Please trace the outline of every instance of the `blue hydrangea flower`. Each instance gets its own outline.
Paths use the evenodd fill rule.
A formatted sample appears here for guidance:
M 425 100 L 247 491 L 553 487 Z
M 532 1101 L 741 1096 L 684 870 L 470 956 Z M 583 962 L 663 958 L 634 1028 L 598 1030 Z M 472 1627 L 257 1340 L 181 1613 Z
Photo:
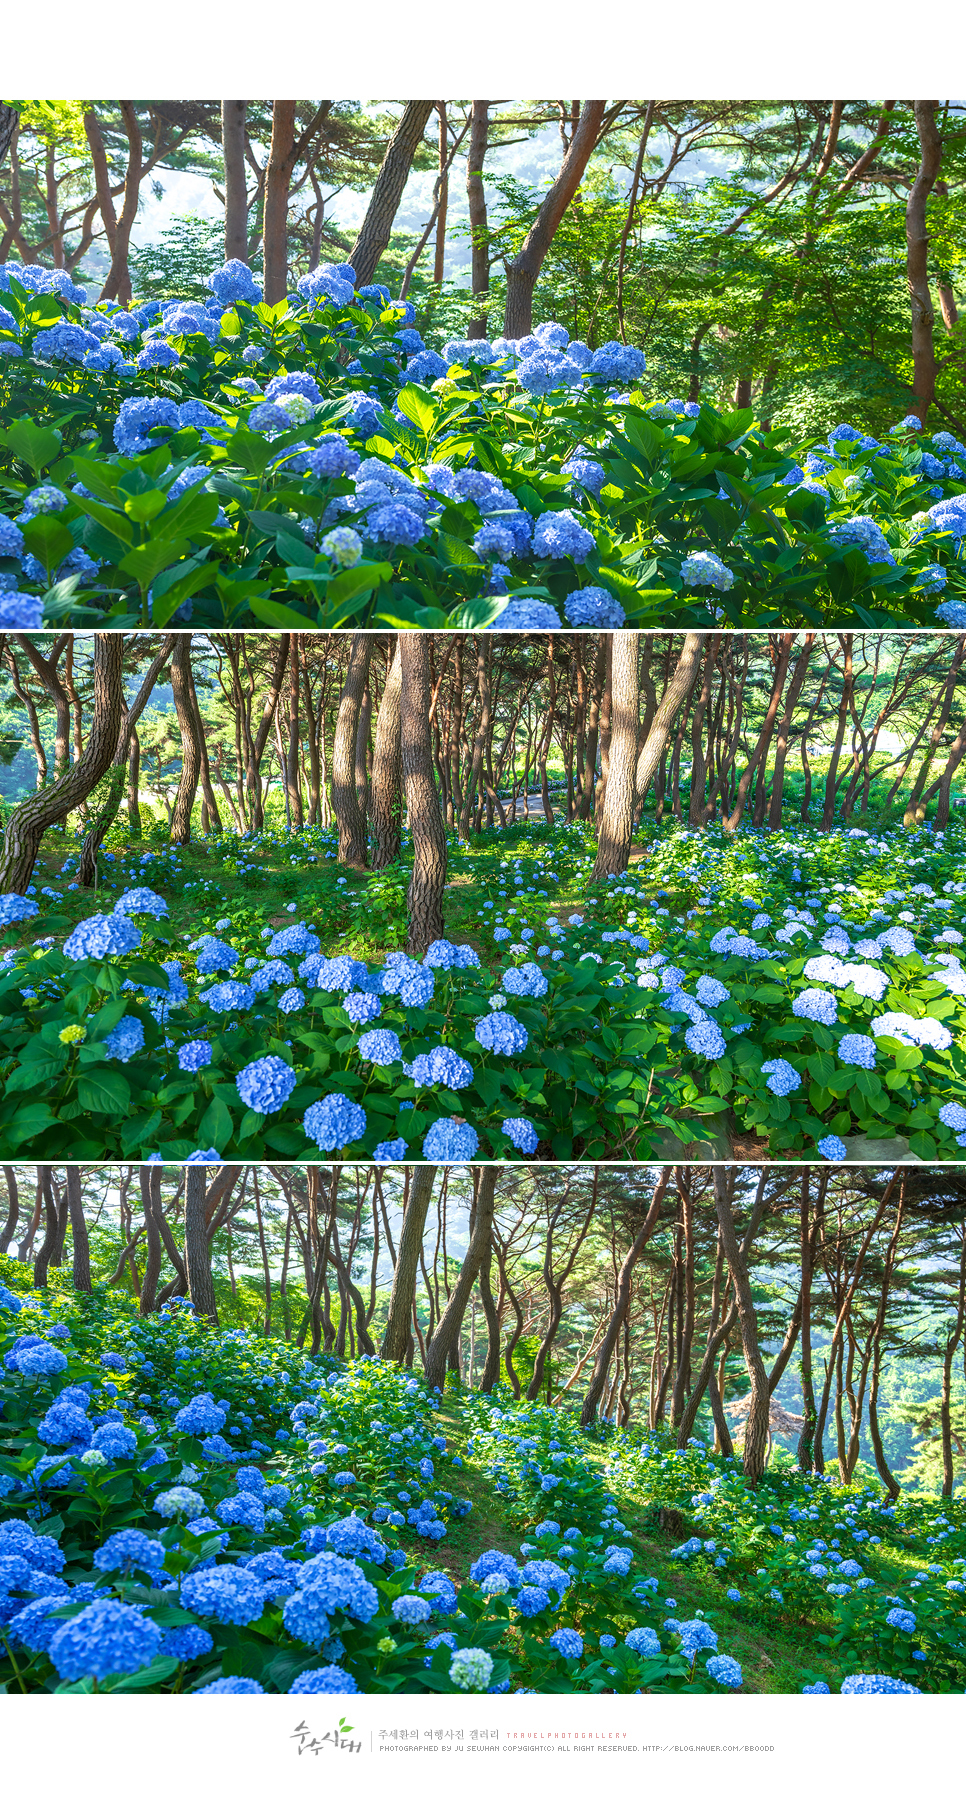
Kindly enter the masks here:
M 296 1086 L 297 1078 L 294 1071 L 278 1056 L 270 1055 L 256 1059 L 241 1070 L 236 1077 L 236 1087 L 241 1099 L 251 1110 L 263 1114 L 277 1113 L 287 1102 Z
M 88 1678 L 101 1680 L 110 1674 L 135 1672 L 150 1663 L 159 1652 L 162 1636 L 160 1628 L 137 1608 L 108 1598 L 92 1602 L 72 1619 L 65 1621 L 51 1637 L 47 1653 L 61 1678 L 73 1683 Z
M 539 1134 L 530 1121 L 522 1118 L 511 1118 L 503 1121 L 501 1128 L 502 1134 L 507 1136 L 516 1149 L 525 1154 L 532 1154 L 536 1151 L 539 1141 Z
M 589 586 L 571 593 L 564 601 L 564 613 L 570 625 L 577 629 L 613 630 L 621 628 L 625 623 L 626 617 L 625 610 L 613 596 L 600 587 Z
M 918 1694 L 922 1691 L 914 1686 L 903 1681 L 886 1675 L 874 1673 L 857 1673 L 846 1677 L 842 1684 L 841 1693 L 851 1695 L 884 1694 L 895 1695 Z
M 303 1129 L 322 1151 L 329 1152 L 340 1149 L 364 1136 L 367 1123 L 365 1109 L 342 1094 L 330 1094 L 309 1106 L 303 1118 Z
M 423 1142 L 423 1156 L 425 1160 L 441 1163 L 457 1163 L 469 1161 L 474 1157 L 479 1147 L 478 1135 L 469 1123 L 440 1118 L 436 1120 L 430 1127 Z
M 817 1141 L 817 1148 L 819 1152 L 827 1161 L 844 1161 L 847 1156 L 847 1148 L 842 1138 L 834 1134 L 829 1134 Z
M 430 1052 L 417 1055 L 411 1066 L 411 1079 L 416 1087 L 427 1087 L 433 1085 L 441 1085 L 453 1090 L 463 1089 L 472 1082 L 474 1073 L 472 1065 L 447 1046 L 437 1045 Z
M 549 982 L 537 963 L 529 962 L 506 971 L 502 979 L 501 986 L 504 992 L 519 997 L 541 998 L 548 992 Z
M 715 592 L 727 592 L 734 586 L 735 576 L 719 558 L 711 552 L 697 551 L 689 554 L 682 563 L 681 572 L 682 579 L 688 588 L 708 587 Z
M 784 1097 L 801 1087 L 801 1077 L 796 1069 L 784 1059 L 778 1058 L 762 1063 L 762 1073 L 768 1077 L 766 1084 L 771 1091 L 780 1097 Z
M 335 1664 L 325 1664 L 318 1668 L 304 1671 L 296 1677 L 288 1691 L 292 1694 L 323 1694 L 328 1695 L 358 1693 L 358 1686 L 353 1676 L 347 1671 Z
M 205 1618 L 213 1618 L 219 1622 L 240 1625 L 249 1624 L 261 1617 L 265 1603 L 264 1584 L 242 1566 L 226 1564 L 192 1571 L 182 1578 L 181 1601 L 186 1609 Z
M 108 915 L 97 914 L 79 922 L 63 945 L 63 952 L 70 960 L 79 961 L 116 955 L 120 956 L 138 948 L 141 943 L 141 933 L 135 925 L 121 913 Z
M 843 1036 L 837 1047 L 837 1055 L 844 1064 L 870 1069 L 875 1068 L 876 1058 L 876 1047 L 874 1039 L 862 1034 L 850 1033 Z M 964 1112 L 964 1126 L 966 1126 L 966 1112 Z
M 543 601 L 521 595 L 512 597 L 497 617 L 484 629 L 498 631 L 541 632 L 560 629 L 560 619 L 552 606 Z
M 125 1014 L 118 1023 L 103 1039 L 103 1045 L 108 1059 L 118 1060 L 125 1064 L 143 1049 L 145 1040 L 143 1024 L 140 1019 Z
M 505 1055 L 519 1055 L 526 1047 L 530 1038 L 526 1028 L 509 1013 L 501 1010 L 487 1015 L 475 1023 L 474 1036 L 483 1048 Z

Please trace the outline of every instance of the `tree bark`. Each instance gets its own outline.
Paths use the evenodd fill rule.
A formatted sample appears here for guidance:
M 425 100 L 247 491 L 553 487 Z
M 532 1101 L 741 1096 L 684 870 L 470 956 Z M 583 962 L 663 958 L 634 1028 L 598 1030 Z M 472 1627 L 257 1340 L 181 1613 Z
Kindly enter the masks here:
M 409 101 L 387 147 L 359 233 L 347 259 L 355 271 L 357 288 L 371 283 L 380 259 L 389 243 L 396 213 L 416 154 L 435 103 L 435 101 Z
M 16 1170 L 12 1165 L 4 1165 L 3 1169 L 8 1195 L 8 1212 L 0 1237 L 0 1255 L 6 1254 L 15 1235 L 19 1219 L 19 1197 Z
M 124 711 L 112 768 L 110 788 L 84 841 L 78 866 L 78 880 L 81 887 L 90 887 L 95 880 L 98 851 L 119 809 L 125 781 L 125 768 L 130 754 L 128 823 L 132 837 L 140 837 L 140 816 L 137 797 L 139 762 L 139 743 L 136 730 L 136 723 L 144 709 L 175 641 L 175 634 L 165 638 L 159 651 L 146 674 L 132 706 Z
M 138 1168 L 147 1242 L 147 1258 L 138 1309 L 143 1317 L 155 1310 L 158 1283 L 162 1267 L 162 1241 L 158 1218 L 161 1201 L 161 1169 L 159 1165 L 142 1165 Z
M 756 1488 L 764 1470 L 769 1431 L 770 1396 L 768 1380 L 759 1344 L 757 1320 L 747 1267 L 738 1242 L 729 1189 L 728 1171 L 716 1164 L 714 1172 L 715 1207 L 734 1289 L 745 1362 L 751 1382 L 751 1401 L 744 1432 L 743 1469 L 749 1487 Z
M 89 1238 L 83 1209 L 81 1172 L 77 1164 L 67 1164 L 66 1171 L 67 1203 L 72 1239 L 72 1280 L 75 1291 L 91 1293 L 92 1289 Z
M 661 1206 L 672 1172 L 668 1164 L 662 1169 L 645 1219 L 623 1262 L 617 1277 L 615 1306 L 597 1354 L 591 1378 L 583 1400 L 580 1422 L 584 1429 L 595 1420 L 605 1386 L 610 1363 L 630 1302 L 634 1269 L 657 1224 Z
M 642 804 L 665 752 L 672 725 L 681 706 L 686 703 L 699 671 L 705 634 L 700 632 L 687 632 L 679 658 L 654 717 L 638 757 L 635 786 L 638 804 Z
M 396 1259 L 386 1325 L 380 1349 L 382 1359 L 400 1363 L 404 1361 L 411 1338 L 412 1324 L 412 1309 L 415 1296 L 425 1224 L 436 1172 L 436 1164 L 417 1164 L 411 1170 L 409 1196 L 405 1208 Z
M 432 942 L 444 935 L 443 900 L 447 866 L 446 832 L 434 778 L 429 716 L 430 700 L 429 638 L 425 632 L 400 633 L 402 684 L 401 754 L 408 823 L 413 845 L 413 873 L 407 894 L 408 926 L 407 947 L 410 955 L 421 956 Z
M 585 101 L 560 170 L 545 199 L 517 255 L 506 264 L 507 292 L 504 334 L 507 339 L 523 338 L 531 332 L 534 288 L 557 229 L 579 186 L 594 148 L 606 108 L 606 101 Z
M 910 302 L 913 369 L 913 398 L 911 408 L 925 425 L 929 408 L 935 396 L 936 364 L 934 341 L 935 318 L 928 273 L 928 236 L 926 226 L 927 201 L 938 177 L 942 161 L 942 141 L 936 122 L 937 100 L 914 101 L 914 112 L 921 153 L 919 169 L 908 195 L 906 209 L 906 279 Z
M 339 706 L 333 746 L 332 767 L 332 798 L 339 829 L 338 858 L 340 863 L 365 867 L 367 859 L 367 839 L 365 814 L 360 806 L 356 786 L 356 742 L 360 713 L 368 679 L 373 637 L 369 633 L 355 632 L 351 639 L 348 668 Z
M 134 103 L 130 101 L 120 101 L 120 110 L 129 145 L 122 209 L 115 226 L 110 269 L 100 296 L 100 300 L 116 299 L 124 308 L 130 305 L 132 289 L 128 260 L 131 232 L 137 215 L 143 171 L 143 143 Z
M 218 1317 L 211 1262 L 211 1253 L 206 1220 L 207 1210 L 206 1177 L 204 1164 L 186 1164 L 185 1179 L 185 1260 L 189 1295 L 197 1315 L 209 1318 L 217 1327 Z
M 187 845 L 191 837 L 191 815 L 200 776 L 201 752 L 197 718 L 192 704 L 190 662 L 191 639 L 189 634 L 179 634 L 171 661 L 171 686 L 182 746 L 182 765 L 169 838 L 173 844 Z
M 599 881 L 611 874 L 623 873 L 627 869 L 634 826 L 637 752 L 640 717 L 640 697 L 638 668 L 639 634 L 633 630 L 613 633 L 611 671 L 611 724 L 607 780 L 602 811 L 597 830 L 597 851 L 592 880 Z
M 95 633 L 94 660 L 94 696 L 92 724 L 82 756 L 58 781 L 20 804 L 11 815 L 6 826 L 0 866 L 0 892 L 26 893 L 44 832 L 83 803 L 109 767 L 117 745 L 123 706 L 123 636 L 118 632 Z
M 401 639 L 398 635 L 378 711 L 370 793 L 370 803 L 373 835 L 372 868 L 380 869 L 395 863 L 399 857 L 401 837 L 402 804 L 401 720 L 402 674 Z
M 471 292 L 479 298 L 480 310 L 468 323 L 467 335 L 472 341 L 486 338 L 488 320 L 486 301 L 489 291 L 489 255 L 487 210 L 483 174 L 483 166 L 488 145 L 489 119 L 489 101 L 475 100 L 471 104 L 471 123 L 466 178 L 468 210 L 471 235 Z
M 427 1346 L 425 1365 L 425 1378 L 428 1388 L 443 1388 L 452 1352 L 458 1349 L 463 1318 L 472 1288 L 491 1248 L 497 1171 L 496 1165 L 489 1164 L 474 1172 L 475 1202 L 475 1217 L 470 1239 L 460 1272 L 444 1312 Z
M 222 139 L 225 176 L 225 261 L 235 259 L 247 264 L 249 259 L 248 244 L 248 202 L 245 157 L 248 102 L 244 100 L 221 100 Z

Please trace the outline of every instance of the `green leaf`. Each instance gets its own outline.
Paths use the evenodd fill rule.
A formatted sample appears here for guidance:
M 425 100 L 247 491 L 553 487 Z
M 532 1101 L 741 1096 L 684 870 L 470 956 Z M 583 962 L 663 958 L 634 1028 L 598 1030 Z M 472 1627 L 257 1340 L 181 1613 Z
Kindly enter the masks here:
M 69 530 L 56 515 L 42 513 L 32 518 L 23 528 L 24 543 L 27 550 L 37 557 L 47 571 L 52 571 L 75 547 L 74 540 Z
M 78 1098 L 82 1106 L 87 1110 L 120 1117 L 126 1115 L 130 1107 L 131 1095 L 129 1085 L 120 1072 L 96 1067 L 85 1072 L 78 1081 Z
M 198 1128 L 199 1144 L 204 1147 L 213 1146 L 220 1154 L 231 1139 L 233 1128 L 232 1117 L 223 1101 L 215 1097 L 211 1101 L 201 1118 Z
M 430 434 L 437 418 L 437 407 L 423 396 L 414 385 L 407 385 L 397 393 L 396 402 L 400 411 L 426 434 Z
M 40 426 L 27 417 L 23 417 L 7 428 L 0 431 L 0 440 L 22 461 L 27 463 L 37 476 L 57 457 L 62 447 L 61 433 L 56 429 Z M 56 313 L 61 317 L 59 306 Z
M 57 1125 L 58 1120 L 47 1103 L 37 1103 L 16 1109 L 15 1117 L 5 1127 L 6 1141 L 13 1146 L 28 1142 L 43 1132 L 48 1131 Z
M 471 546 L 447 532 L 440 530 L 437 535 L 437 545 L 442 560 L 452 566 L 478 569 L 483 566 L 481 560 Z
M 368 563 L 364 562 L 341 572 L 329 585 L 326 598 L 330 605 L 341 605 L 356 595 L 374 589 L 392 576 L 392 565 L 385 563 Z
M 129 551 L 117 565 L 122 572 L 131 575 L 141 588 L 147 588 L 161 571 L 181 561 L 191 546 L 188 540 L 156 538 Z

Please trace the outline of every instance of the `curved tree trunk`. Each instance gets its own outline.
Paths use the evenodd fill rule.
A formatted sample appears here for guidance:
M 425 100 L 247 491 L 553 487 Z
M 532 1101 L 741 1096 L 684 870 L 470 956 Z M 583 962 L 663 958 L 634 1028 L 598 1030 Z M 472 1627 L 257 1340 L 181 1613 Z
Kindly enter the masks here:
M 757 1319 L 747 1267 L 738 1242 L 729 1188 L 728 1170 L 716 1165 L 713 1174 L 716 1212 L 734 1289 L 745 1361 L 751 1383 L 751 1400 L 745 1427 L 743 1461 L 745 1477 L 750 1487 L 756 1488 L 764 1470 L 769 1434 L 770 1397 L 768 1380 L 759 1345 Z
M 401 637 L 397 636 L 395 647 L 378 711 L 370 791 L 370 807 L 373 831 L 372 866 L 375 870 L 387 867 L 399 859 L 402 811 L 401 716 L 402 679 Z
M 402 1363 L 406 1355 L 412 1333 L 412 1309 L 416 1291 L 425 1224 L 436 1172 L 436 1164 L 417 1164 L 412 1170 L 409 1197 L 405 1208 L 396 1259 L 386 1325 L 380 1349 L 382 1359 Z
M 117 746 L 123 707 L 123 664 L 124 642 L 122 634 L 115 632 L 95 633 L 94 662 L 94 696 L 92 724 L 82 756 L 60 779 L 20 804 L 11 815 L 6 827 L 0 866 L 0 891 L 25 894 L 45 830 L 63 819 L 84 802 L 109 767 Z
M 83 1207 L 81 1173 L 77 1164 L 68 1164 L 66 1170 L 67 1203 L 72 1237 L 72 1278 L 75 1291 L 92 1293 L 89 1239 Z
M 367 838 L 365 814 L 359 804 L 356 782 L 356 742 L 363 697 L 367 686 L 373 638 L 370 633 L 357 632 L 352 635 L 347 673 L 340 701 L 333 745 L 332 768 L 332 799 L 338 825 L 338 859 L 340 863 L 365 867 L 367 858 Z
M 3 1169 L 8 1195 L 8 1213 L 0 1235 L 0 1255 L 5 1255 L 16 1233 L 19 1217 L 19 1198 L 16 1171 L 12 1165 L 4 1165 Z
M 671 1175 L 671 1165 L 662 1168 L 645 1220 L 626 1255 L 618 1275 L 615 1306 L 597 1354 L 592 1374 L 582 1405 L 580 1423 L 585 1428 L 594 1421 L 605 1387 L 610 1363 L 630 1303 L 634 1269 L 657 1224 L 661 1206 Z
M 138 210 L 143 169 L 143 142 L 134 103 L 130 101 L 119 101 L 123 125 L 128 139 L 128 155 L 122 210 L 115 225 L 110 269 L 100 296 L 101 301 L 115 299 L 124 307 L 129 307 L 132 296 L 132 289 L 128 257 L 131 234 Z
M 596 143 L 606 108 L 606 101 L 585 101 L 560 170 L 545 199 L 517 255 L 506 265 L 507 291 L 504 335 L 509 339 L 526 337 L 532 329 L 533 296 L 535 285 L 557 229 L 579 186 Z
M 473 1227 L 461 1270 L 442 1316 L 427 1346 L 425 1368 L 427 1387 L 443 1389 L 448 1364 L 454 1352 L 458 1352 L 462 1322 L 472 1289 L 485 1260 L 491 1251 L 497 1168 L 490 1164 L 474 1171 L 475 1198 Z
M 388 144 L 359 233 L 347 260 L 355 271 L 357 288 L 370 284 L 382 255 L 389 243 L 395 218 L 404 189 L 427 123 L 434 109 L 435 101 L 407 101 L 401 118 Z
M 408 822 L 413 844 L 414 864 L 407 897 L 408 921 L 407 950 L 416 957 L 424 954 L 430 943 L 444 935 L 443 901 L 447 864 L 446 833 L 434 778 L 429 718 L 430 692 L 429 643 L 426 632 L 400 633 L 402 673 L 402 763 Z
M 942 161 L 942 141 L 936 122 L 937 100 L 916 100 L 914 104 L 915 121 L 920 145 L 920 166 L 908 194 L 906 209 L 906 274 L 911 316 L 911 343 L 913 362 L 913 410 L 925 425 L 929 408 L 935 396 L 936 366 L 934 339 L 935 317 L 929 281 L 926 218 L 927 201 L 938 177 Z
M 208 1317 L 217 1327 L 218 1318 L 211 1262 L 210 1243 L 207 1230 L 206 1176 L 203 1164 L 186 1165 L 185 1180 L 185 1265 L 187 1274 L 189 1295 L 198 1316 Z
M 125 782 L 125 767 L 128 763 L 129 800 L 128 815 L 132 836 L 140 836 L 140 815 L 137 803 L 137 786 L 139 766 L 139 745 L 135 726 L 144 709 L 175 641 L 174 633 L 166 638 L 148 670 L 132 706 L 124 711 L 111 771 L 110 787 L 84 840 L 78 867 L 78 881 L 83 888 L 94 884 L 99 849 L 119 810 Z M 131 785 L 134 793 L 134 817 L 137 823 L 137 832 L 133 828 L 130 794 Z
M 642 804 L 665 753 L 671 728 L 679 710 L 687 701 L 699 671 L 705 633 L 687 632 L 680 655 L 638 756 L 635 785 L 638 804 Z
M 61 1219 L 50 1166 L 42 1166 L 38 1173 L 45 1214 L 45 1235 L 35 1260 L 33 1274 L 33 1284 L 35 1288 L 46 1288 L 48 1268 L 54 1259 L 60 1237 Z

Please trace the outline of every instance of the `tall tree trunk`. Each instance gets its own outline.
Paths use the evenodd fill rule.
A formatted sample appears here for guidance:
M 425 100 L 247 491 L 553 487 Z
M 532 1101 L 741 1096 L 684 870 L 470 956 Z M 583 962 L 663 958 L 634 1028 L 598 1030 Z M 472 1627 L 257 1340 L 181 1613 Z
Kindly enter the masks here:
M 411 1337 L 413 1304 L 415 1297 L 426 1219 L 436 1173 L 436 1164 L 417 1164 L 411 1168 L 409 1195 L 405 1208 L 396 1259 L 386 1325 L 379 1353 L 383 1359 L 400 1363 L 404 1360 Z
M 246 147 L 248 102 L 244 100 L 221 100 L 222 139 L 225 174 L 225 227 L 224 240 L 226 262 L 234 259 L 245 263 L 249 261 L 248 242 L 248 204 L 245 156 Z
M 665 753 L 672 725 L 681 706 L 686 704 L 699 671 L 705 634 L 700 632 L 687 632 L 682 649 L 638 756 L 635 786 L 638 804 L 642 803 Z
M 487 210 L 483 174 L 483 166 L 488 144 L 489 122 L 489 101 L 475 100 L 471 103 L 471 123 L 466 178 L 468 208 L 471 237 L 471 288 L 473 295 L 479 299 L 480 311 L 468 322 L 467 335 L 469 339 L 477 340 L 486 338 L 488 319 L 486 301 L 489 291 L 489 255 Z
M 919 169 L 908 195 L 906 207 L 906 278 L 910 302 L 913 369 L 913 410 L 925 425 L 929 408 L 935 396 L 936 366 L 934 339 L 935 316 L 930 288 L 928 266 L 927 201 L 938 177 L 942 161 L 942 141 L 936 122 L 937 100 L 916 100 L 913 106 L 921 153 Z
M 370 792 L 370 802 L 373 837 L 372 868 L 384 868 L 398 861 L 401 838 L 402 802 L 401 725 L 402 666 L 401 634 L 396 637 L 395 647 L 378 710 Z
M 769 830 L 780 830 L 784 774 L 790 735 L 794 719 L 794 712 L 803 686 L 815 639 L 815 633 L 808 633 L 805 638 L 797 658 L 786 700 L 784 715 L 778 727 L 771 799 L 768 818 Z
M 218 1318 L 211 1262 L 211 1250 L 207 1227 L 207 1208 L 206 1177 L 204 1164 L 186 1164 L 185 1177 L 185 1263 L 190 1298 L 197 1314 L 209 1318 L 217 1327 Z
M 506 264 L 507 292 L 504 334 L 508 339 L 523 338 L 531 332 L 534 288 L 558 227 L 580 184 L 595 146 L 606 108 L 606 101 L 585 101 L 558 174 L 543 202 L 537 216 L 516 256 Z
M 66 1172 L 67 1204 L 70 1222 L 72 1242 L 72 1278 L 74 1291 L 92 1293 L 92 1285 L 89 1240 L 83 1207 L 81 1175 L 80 1168 L 75 1164 L 67 1164 Z
M 827 774 L 822 824 L 823 832 L 831 831 L 834 819 L 837 784 L 837 771 L 843 745 L 847 720 L 851 705 L 853 686 L 853 634 L 846 634 L 842 640 L 845 661 L 844 668 L 842 694 L 838 711 L 835 740 Z
M 497 1173 L 496 1165 L 489 1164 L 473 1172 L 475 1194 L 474 1221 L 470 1239 L 460 1272 L 442 1316 L 427 1346 L 425 1365 L 425 1377 L 428 1388 L 442 1388 L 452 1352 L 459 1346 L 462 1323 L 471 1291 L 491 1247 Z
M 41 1166 L 37 1172 L 45 1213 L 45 1234 L 34 1264 L 33 1282 L 34 1288 L 46 1288 L 48 1269 L 54 1259 L 60 1236 L 61 1218 L 50 1166 Z
M 161 1203 L 161 1167 L 157 1165 L 150 1166 L 142 1164 L 139 1169 L 139 1177 L 147 1243 L 147 1258 L 138 1309 L 143 1317 L 155 1311 L 158 1284 L 162 1267 L 162 1240 L 159 1222 Z
M 668 1164 L 661 1170 L 645 1220 L 626 1254 L 617 1276 L 615 1304 L 607 1328 L 596 1356 L 593 1371 L 582 1404 L 580 1423 L 585 1428 L 595 1420 L 605 1388 L 609 1367 L 630 1303 L 634 1269 L 657 1224 L 661 1206 L 672 1172 Z
M 435 101 L 408 101 L 387 147 L 360 230 L 347 259 L 355 271 L 358 288 L 371 283 L 380 259 L 388 245 L 398 207 L 427 123 L 434 109 Z
M 332 769 L 332 798 L 339 829 L 338 858 L 340 863 L 366 867 L 367 839 L 365 814 L 360 806 L 356 786 L 356 742 L 360 713 L 368 679 L 373 639 L 370 633 L 359 632 L 352 634 L 347 674 L 340 701 L 333 746 Z
M 755 748 L 739 781 L 735 805 L 729 817 L 723 821 L 723 829 L 729 836 L 736 832 L 741 820 L 752 780 L 757 770 L 761 773 L 762 818 L 764 799 L 764 777 L 768 754 L 786 676 L 794 638 L 793 634 L 785 633 L 779 643 L 778 654 L 768 706 Z M 761 819 L 756 817 L 755 823 L 760 825 Z
M 201 765 L 201 751 L 197 717 L 192 703 L 190 662 L 191 638 L 187 633 L 178 635 L 171 661 L 171 686 L 182 746 L 182 765 L 170 831 L 170 840 L 173 844 L 188 845 L 191 837 L 191 815 L 199 781 Z
M 436 285 L 442 285 L 444 273 L 447 216 L 448 208 L 448 136 L 446 103 L 441 101 L 437 103 L 439 125 L 439 166 L 437 212 L 433 280 Z
M 16 1233 L 20 1211 L 16 1169 L 11 1165 L 4 1165 L 3 1169 L 8 1195 L 8 1212 L 0 1236 L 0 1255 L 6 1255 Z
M 272 128 L 265 184 L 263 238 L 265 303 L 273 305 L 285 299 L 288 287 L 288 263 L 287 259 L 289 190 L 294 166 L 296 101 L 275 99 L 272 104 Z
M 948 1335 L 944 1353 L 940 1401 L 941 1443 L 943 1467 L 943 1483 L 941 1493 L 944 1500 L 952 1498 L 955 1474 L 952 1452 L 951 1394 L 952 1362 L 966 1323 L 966 1228 L 961 1227 L 962 1237 L 962 1251 L 960 1259 L 957 1306 L 954 1326 Z
M 770 1397 L 768 1380 L 759 1344 L 757 1319 L 747 1267 L 738 1242 L 731 1197 L 735 1175 L 716 1164 L 713 1174 L 716 1212 L 734 1289 L 745 1361 L 751 1384 L 751 1400 L 744 1433 L 743 1469 L 749 1487 L 756 1488 L 764 1470 L 769 1432 Z
M 128 140 L 128 155 L 122 211 L 115 225 L 110 268 L 100 296 L 101 301 L 115 299 L 124 307 L 130 306 L 132 290 L 128 259 L 131 234 L 139 206 L 140 186 L 143 173 L 143 142 L 134 103 L 122 100 L 119 104 L 123 124 Z
M 592 880 L 599 881 L 608 875 L 622 873 L 627 870 L 634 825 L 637 752 L 640 717 L 640 696 L 638 671 L 639 633 L 632 631 L 620 631 L 613 634 L 610 684 L 611 696 L 611 722 L 607 779 L 602 810 L 597 831 L 597 851 Z
M 123 707 L 123 635 L 117 632 L 95 633 L 93 666 L 94 688 L 92 724 L 82 756 L 60 779 L 20 804 L 12 813 L 5 828 L 3 851 L 0 857 L 0 892 L 26 893 L 45 829 L 65 819 L 69 813 L 83 803 L 109 767 L 117 745 Z
M 404 632 L 400 634 L 402 677 L 402 729 L 401 750 L 408 823 L 413 845 L 413 873 L 407 896 L 408 922 L 407 949 L 412 956 L 423 956 L 430 943 L 444 935 L 443 900 L 447 866 L 446 832 L 434 778 L 429 718 L 430 694 L 429 640 L 425 632 Z
M 133 788 L 133 808 L 129 797 L 128 820 L 132 838 L 140 836 L 140 816 L 137 797 L 137 787 L 139 768 L 139 745 L 135 724 L 142 714 L 176 638 L 173 633 L 165 638 L 145 676 L 132 706 L 124 710 L 110 776 L 110 786 L 84 839 L 76 877 L 83 888 L 94 884 L 99 849 L 119 810 L 125 782 L 125 768 L 131 758 L 128 774 L 130 794 Z

